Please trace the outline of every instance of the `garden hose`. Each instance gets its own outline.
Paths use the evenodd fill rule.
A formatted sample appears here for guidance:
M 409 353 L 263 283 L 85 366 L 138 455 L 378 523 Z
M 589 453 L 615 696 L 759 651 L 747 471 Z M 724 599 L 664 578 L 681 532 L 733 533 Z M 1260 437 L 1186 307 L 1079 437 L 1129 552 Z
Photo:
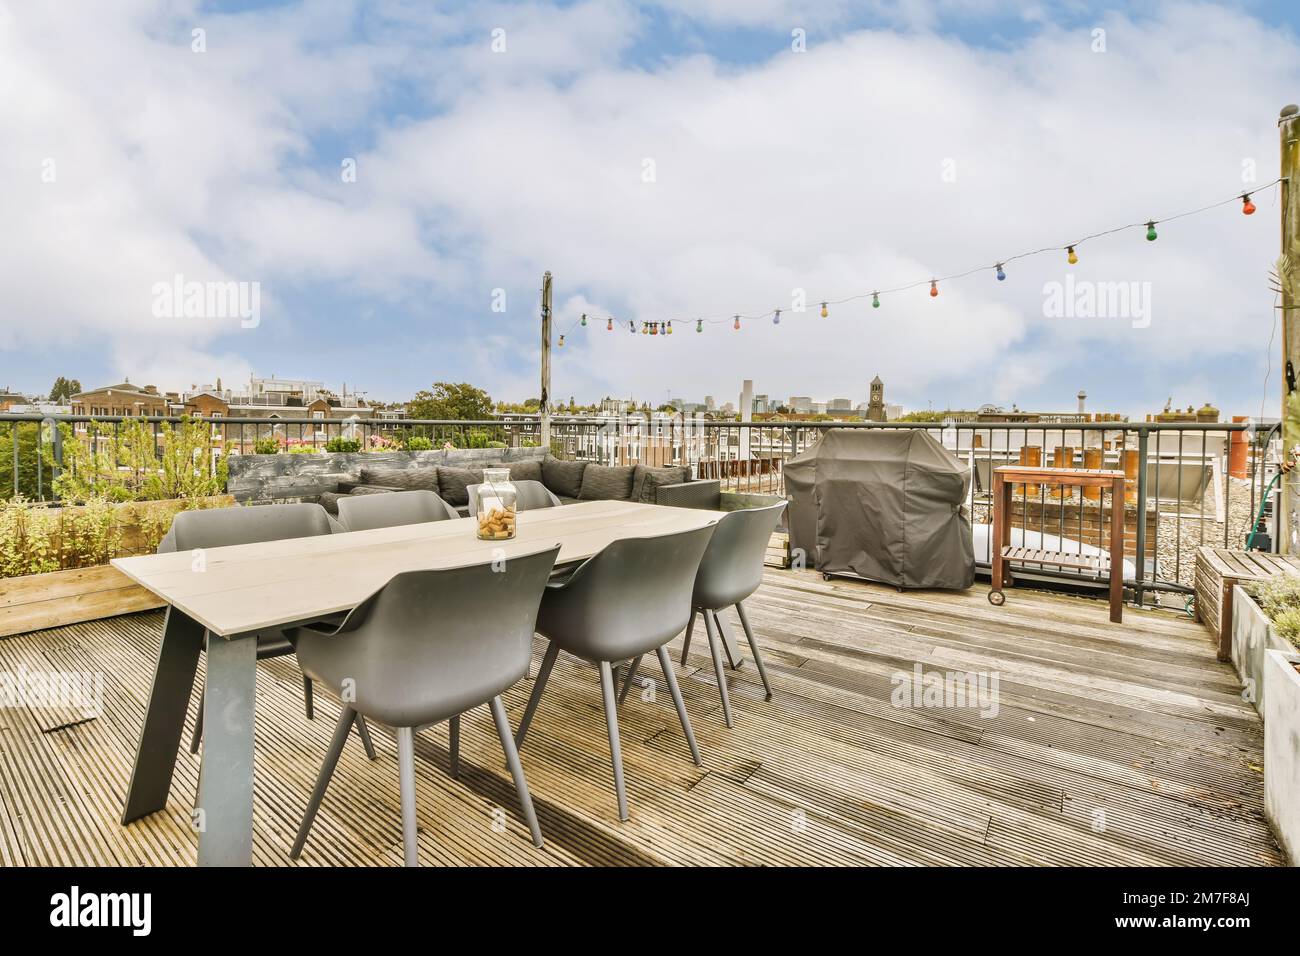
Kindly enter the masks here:
M 1274 487 L 1282 477 L 1295 467 L 1297 462 L 1296 455 L 1294 454 L 1279 465 L 1278 471 L 1270 481 L 1261 498 L 1257 515 L 1252 523 L 1251 530 L 1245 545 L 1246 550 L 1251 550 L 1253 542 L 1258 530 L 1269 497 Z

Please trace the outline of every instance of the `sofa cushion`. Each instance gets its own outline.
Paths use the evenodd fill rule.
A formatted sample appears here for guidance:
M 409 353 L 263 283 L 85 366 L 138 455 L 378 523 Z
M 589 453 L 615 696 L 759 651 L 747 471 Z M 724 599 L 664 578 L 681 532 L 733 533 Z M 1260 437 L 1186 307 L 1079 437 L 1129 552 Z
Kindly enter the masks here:
M 589 463 L 583 474 L 581 488 L 577 498 L 581 500 L 626 500 L 630 498 L 635 468 L 631 466 L 603 466 Z
M 437 470 L 438 474 L 438 492 L 445 502 L 457 508 L 468 504 L 467 485 L 483 482 L 483 471 L 478 469 L 458 468 L 439 466 Z
M 363 467 L 360 472 L 361 484 L 408 490 L 422 490 L 439 491 L 439 468 L 435 466 L 424 466 L 419 468 L 406 469 L 376 468 Z
M 558 496 L 576 498 L 580 494 L 583 474 L 587 466 L 586 461 L 566 461 L 548 456 L 542 463 L 543 484 Z
M 319 496 L 318 500 L 328 513 L 334 516 L 338 516 L 338 500 L 342 495 L 336 492 L 322 492 Z
M 527 480 L 543 482 L 543 477 L 541 461 L 536 459 L 502 463 L 502 467 L 508 467 L 511 481 L 523 481 Z
M 630 500 L 646 503 L 655 503 L 655 490 L 659 485 L 683 483 L 690 480 L 690 468 L 681 466 L 651 467 L 636 465 Z M 646 479 L 652 475 L 655 481 L 647 485 Z

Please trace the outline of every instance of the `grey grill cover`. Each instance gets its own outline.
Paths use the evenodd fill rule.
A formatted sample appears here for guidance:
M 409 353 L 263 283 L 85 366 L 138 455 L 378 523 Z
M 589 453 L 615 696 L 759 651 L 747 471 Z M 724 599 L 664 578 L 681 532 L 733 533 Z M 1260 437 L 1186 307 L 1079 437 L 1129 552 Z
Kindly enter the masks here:
M 969 488 L 969 471 L 925 430 L 831 429 L 813 446 L 784 464 L 791 546 L 803 550 L 809 565 L 828 573 L 844 573 L 905 588 L 969 588 L 974 582 L 974 562 L 970 521 L 961 511 Z

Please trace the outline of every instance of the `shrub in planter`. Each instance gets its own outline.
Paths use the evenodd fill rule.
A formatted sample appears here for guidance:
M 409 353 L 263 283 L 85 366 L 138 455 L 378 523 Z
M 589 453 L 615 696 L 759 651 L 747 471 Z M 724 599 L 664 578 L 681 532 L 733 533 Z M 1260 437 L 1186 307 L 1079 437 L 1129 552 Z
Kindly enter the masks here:
M 1254 599 L 1269 619 L 1275 633 L 1300 649 L 1300 575 L 1278 575 L 1248 589 Z
M 407 451 L 427 451 L 433 449 L 433 441 L 425 436 L 413 435 L 407 438 L 405 447 Z
M 361 442 L 356 439 L 340 437 L 336 437 L 328 440 L 325 446 L 325 451 L 333 453 L 355 453 L 360 451 L 361 447 Z
M 278 454 L 280 450 L 280 443 L 278 439 L 274 437 L 259 438 L 254 441 L 253 450 L 254 454 Z

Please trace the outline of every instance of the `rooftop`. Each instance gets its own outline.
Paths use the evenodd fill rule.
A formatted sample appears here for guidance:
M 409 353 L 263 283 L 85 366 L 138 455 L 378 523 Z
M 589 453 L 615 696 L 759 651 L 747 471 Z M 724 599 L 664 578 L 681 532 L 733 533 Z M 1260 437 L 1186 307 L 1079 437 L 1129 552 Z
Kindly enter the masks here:
M 989 606 L 982 586 L 964 593 L 908 592 L 801 571 L 768 571 L 764 585 L 746 604 L 774 684 L 775 700 L 765 703 L 752 662 L 728 673 L 736 715 L 735 730 L 725 730 L 704 642 L 696 640 L 681 682 L 704 759 L 703 770 L 691 765 L 668 694 L 648 702 L 631 695 L 619 714 L 633 817 L 617 821 L 595 670 L 562 655 L 522 755 L 547 843 L 534 850 L 521 819 L 488 712 L 480 707 L 462 719 L 462 779 L 448 780 L 445 726 L 416 735 L 421 862 L 456 864 L 1106 864 L 1279 865 L 1285 862 L 1262 815 L 1262 727 L 1229 665 L 1217 662 L 1205 630 L 1185 616 L 1127 607 L 1123 626 L 1109 625 L 1100 603 L 1017 588 L 1002 609 Z M 200 761 L 182 748 L 167 809 L 124 828 L 118 821 L 157 648 L 163 614 L 150 612 L 0 639 L 0 668 L 104 672 L 106 708 L 98 718 L 21 708 L 0 709 L 0 864 L 193 865 L 197 840 L 189 822 Z M 336 705 L 319 691 L 315 721 L 304 720 L 299 674 L 291 658 L 259 665 L 254 863 L 288 866 L 288 850 L 335 723 Z M 380 761 L 371 765 L 350 741 L 302 859 L 302 864 L 400 864 L 402 856 L 394 739 L 375 726 Z M 985 671 L 999 676 L 996 714 L 965 708 L 892 706 L 895 678 L 924 671 Z M 525 679 L 505 696 L 516 725 L 532 685 Z M 497 807 L 505 808 L 505 832 L 491 826 Z

